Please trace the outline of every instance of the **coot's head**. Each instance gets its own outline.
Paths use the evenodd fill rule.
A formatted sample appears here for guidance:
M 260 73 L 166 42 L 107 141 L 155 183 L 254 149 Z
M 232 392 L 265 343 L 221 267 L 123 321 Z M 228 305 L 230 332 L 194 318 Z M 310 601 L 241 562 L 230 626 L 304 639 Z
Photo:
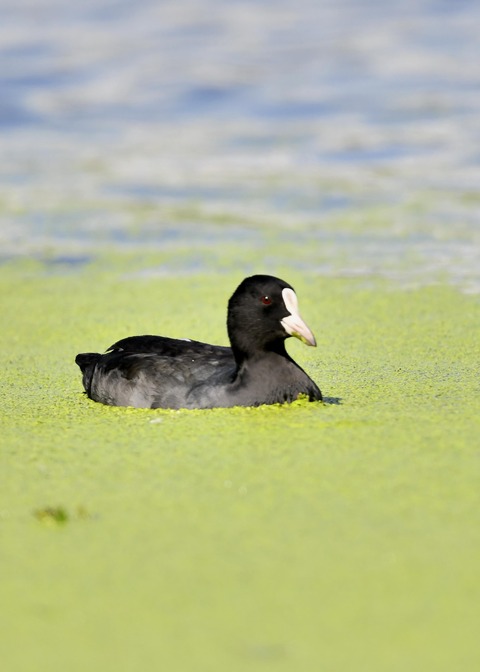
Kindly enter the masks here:
M 295 336 L 308 345 L 317 345 L 314 336 L 299 314 L 297 297 L 291 285 L 276 277 L 265 275 L 254 275 L 243 280 L 230 299 L 228 306 L 227 325 L 229 336 L 235 355 L 242 357 L 263 351 L 283 349 L 284 340 L 290 336 Z

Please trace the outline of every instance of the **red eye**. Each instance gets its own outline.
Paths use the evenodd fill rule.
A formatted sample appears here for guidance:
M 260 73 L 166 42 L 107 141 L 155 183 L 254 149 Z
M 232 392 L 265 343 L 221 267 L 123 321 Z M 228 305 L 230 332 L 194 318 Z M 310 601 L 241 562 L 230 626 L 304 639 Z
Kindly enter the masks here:
M 262 303 L 265 305 L 269 305 L 273 302 L 272 301 L 271 297 L 267 296 L 263 296 L 261 299 Z

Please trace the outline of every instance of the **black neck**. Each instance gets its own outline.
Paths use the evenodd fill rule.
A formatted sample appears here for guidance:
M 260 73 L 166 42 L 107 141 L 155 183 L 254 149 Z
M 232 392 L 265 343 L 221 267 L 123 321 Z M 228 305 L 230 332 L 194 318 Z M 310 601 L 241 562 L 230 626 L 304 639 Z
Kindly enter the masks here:
M 240 344 L 233 342 L 231 345 L 237 367 L 240 368 L 244 363 L 260 359 L 273 357 L 282 357 L 289 361 L 292 361 L 285 348 L 285 339 L 277 339 L 274 341 L 270 342 L 259 348 L 257 343 L 255 348 L 242 347 Z

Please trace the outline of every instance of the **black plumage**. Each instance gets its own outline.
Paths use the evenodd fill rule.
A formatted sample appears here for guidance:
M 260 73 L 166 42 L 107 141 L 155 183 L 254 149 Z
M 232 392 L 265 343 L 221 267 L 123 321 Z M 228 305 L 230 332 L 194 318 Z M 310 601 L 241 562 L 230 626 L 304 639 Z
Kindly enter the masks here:
M 227 327 L 231 347 L 212 345 L 194 341 L 147 335 L 125 338 L 112 345 L 105 354 L 92 353 L 78 354 L 75 360 L 82 372 L 85 391 L 91 399 L 109 405 L 151 408 L 203 408 L 245 406 L 291 402 L 304 394 L 312 401 L 323 399 L 319 388 L 285 351 L 285 338 L 295 335 L 308 345 L 316 345 L 313 334 L 299 315 L 296 294 L 289 284 L 275 277 L 264 275 L 255 275 L 245 279 L 234 292 L 228 304 Z

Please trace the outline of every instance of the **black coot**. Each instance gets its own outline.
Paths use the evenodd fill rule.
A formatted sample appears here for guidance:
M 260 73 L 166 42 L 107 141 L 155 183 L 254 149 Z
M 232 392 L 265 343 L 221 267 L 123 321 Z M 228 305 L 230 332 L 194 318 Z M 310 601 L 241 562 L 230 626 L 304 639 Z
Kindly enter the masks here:
M 299 314 L 296 294 L 288 283 L 269 275 L 255 275 L 245 279 L 231 297 L 228 305 L 227 326 L 231 347 L 217 346 L 189 340 L 180 340 L 157 336 L 134 336 L 119 341 L 109 348 L 106 354 L 88 353 L 77 355 L 76 360 L 83 374 L 83 383 L 86 393 L 91 399 L 109 405 L 145 408 L 203 408 L 245 406 L 290 402 L 305 394 L 312 401 L 323 399 L 319 388 L 286 352 L 284 342 L 290 336 L 295 336 L 308 345 L 316 346 L 315 338 Z

